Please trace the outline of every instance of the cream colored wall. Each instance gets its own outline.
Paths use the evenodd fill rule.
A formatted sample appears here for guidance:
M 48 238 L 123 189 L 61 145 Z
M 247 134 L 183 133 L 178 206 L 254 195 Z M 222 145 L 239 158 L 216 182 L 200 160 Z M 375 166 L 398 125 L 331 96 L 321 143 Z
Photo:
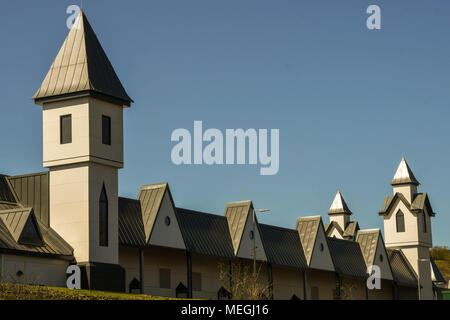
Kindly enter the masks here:
M 409 203 L 412 203 L 412 200 L 414 196 L 417 192 L 417 186 L 411 185 L 399 185 L 393 187 L 393 194 L 400 193 L 405 196 Z
M 391 211 L 388 215 L 384 216 L 384 229 L 385 241 L 386 247 L 396 247 L 404 245 L 418 244 L 419 240 L 419 236 L 418 223 L 416 215 L 412 214 L 402 201 L 396 200 L 394 207 L 395 209 Z M 396 214 L 400 209 L 404 215 L 405 225 L 405 232 L 397 232 L 396 227 Z
M 82 163 L 60 167 L 51 167 L 50 172 L 50 226 L 74 248 L 74 254 L 78 263 L 90 261 L 117 264 L 118 260 L 118 177 L 116 168 L 90 163 Z M 99 247 L 99 198 L 104 182 L 108 199 L 108 247 Z
M 314 246 L 310 263 L 309 267 L 311 268 L 323 270 L 334 271 L 334 266 L 332 260 L 327 242 L 325 233 L 322 226 L 319 226 L 319 228 Z M 322 252 L 319 248 L 322 243 L 324 247 L 324 249 Z
M 214 257 L 196 255 L 192 255 L 192 271 L 196 272 L 201 274 L 201 291 L 193 291 L 193 298 L 202 299 L 217 299 L 218 295 L 218 292 L 221 287 L 225 287 L 225 284 L 220 281 L 219 272 L 219 268 L 218 264 L 223 263 L 228 269 L 229 261 L 222 259 Z
M 139 248 L 134 248 L 120 247 L 119 250 L 119 265 L 125 269 L 125 288 L 126 292 L 129 292 L 129 285 L 131 281 L 135 278 L 141 282 L 139 271 Z M 145 255 L 144 260 L 145 262 Z M 144 277 L 145 279 L 145 272 Z
M 250 231 L 253 230 L 253 221 L 252 214 L 249 213 L 245 225 L 240 244 L 239 249 L 236 255 L 237 257 L 242 258 L 249 259 L 253 259 L 253 241 L 250 237 Z M 256 223 L 255 230 L 254 235 L 255 233 L 256 255 L 256 259 L 261 261 L 265 261 L 267 260 L 262 243 L 260 234 Z
M 163 198 L 160 209 L 156 218 L 151 235 L 150 240 L 151 245 L 161 246 L 180 249 L 185 249 L 185 245 L 176 216 L 174 209 L 172 205 L 168 191 L 166 191 Z M 170 219 L 170 224 L 168 227 L 165 223 L 165 218 L 168 216 Z
M 377 289 L 369 290 L 368 291 L 369 300 L 392 300 L 393 298 L 393 282 L 388 280 L 381 280 L 381 289 Z
M 333 290 L 336 289 L 336 280 L 334 272 L 317 270 L 307 270 L 306 273 L 307 295 L 307 300 L 311 300 L 311 287 L 319 287 L 319 300 L 333 300 L 334 298 L 333 294 Z
M 68 266 L 68 262 L 63 260 L 26 256 L 2 254 L 0 259 L 2 260 L 1 281 L 9 283 L 18 283 L 42 285 L 61 287 L 66 287 L 66 271 Z M 22 271 L 23 275 L 19 277 L 16 275 L 18 271 Z
M 342 230 L 345 230 L 346 227 L 348 222 L 350 221 L 350 216 L 346 214 L 335 214 L 330 216 L 329 215 L 330 223 L 334 221 L 338 223 Z
M 123 108 L 119 106 L 96 99 L 88 97 L 48 103 L 43 104 L 43 163 L 44 167 L 50 167 L 83 162 L 90 161 L 104 164 L 121 168 L 123 167 Z M 60 144 L 60 116 L 70 114 L 72 117 L 72 143 L 64 144 Z M 110 146 L 102 144 L 102 115 L 111 116 L 111 138 L 112 142 Z
M 416 274 L 420 275 L 420 283 L 422 287 L 421 294 L 421 298 L 427 300 L 433 299 L 432 280 L 431 281 L 430 257 L 429 249 L 426 247 L 407 247 L 401 249 L 416 273 Z M 423 259 L 428 261 L 418 261 Z
M 290 300 L 294 294 L 299 298 L 303 299 L 303 278 L 302 271 L 295 269 L 281 267 L 277 266 L 273 266 L 272 269 L 273 289 L 273 293 L 274 299 L 279 300 Z
M 165 248 L 151 247 L 144 250 L 144 293 L 149 294 L 168 297 L 176 297 L 176 288 L 181 281 L 187 288 L 187 262 L 185 253 L 179 250 L 172 250 Z M 171 289 L 160 288 L 159 279 L 159 268 L 170 269 L 171 271 Z
M 382 279 L 393 280 L 392 272 L 390 266 L 387 254 L 381 237 L 379 237 L 378 240 L 377 246 L 374 259 L 373 264 L 379 267 L 380 267 L 381 273 L 381 277 Z M 383 258 L 381 259 L 380 254 Z

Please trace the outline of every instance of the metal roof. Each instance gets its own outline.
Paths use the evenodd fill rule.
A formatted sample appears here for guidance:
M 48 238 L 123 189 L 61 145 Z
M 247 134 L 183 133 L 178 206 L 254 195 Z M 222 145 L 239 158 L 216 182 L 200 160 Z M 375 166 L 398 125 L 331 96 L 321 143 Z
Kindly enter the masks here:
M 332 221 L 328 224 L 324 224 L 324 229 L 328 237 L 329 236 L 332 234 L 332 233 L 335 228 L 339 233 L 342 237 L 344 233 L 344 232 L 340 226 L 336 221 Z
M 49 209 L 50 205 L 49 198 L 49 171 L 45 172 L 16 176 L 10 176 L 7 178 L 14 190 L 20 203 L 26 207 L 32 207 L 37 218 L 46 225 L 50 226 L 49 215 Z
M 350 209 L 348 207 L 340 191 L 338 191 L 336 195 L 328 212 L 329 215 L 338 214 L 344 214 L 351 215 L 352 213 Z
M 123 87 L 99 41 L 88 21 L 84 13 L 81 11 L 72 28 L 69 32 L 61 48 L 40 87 L 33 97 L 36 103 L 77 95 L 81 94 L 90 95 L 94 95 L 103 99 L 108 98 L 114 103 L 129 106 L 132 101 Z
M 407 184 L 411 184 L 418 185 L 420 184 L 415 177 L 410 168 L 404 157 L 403 157 L 391 182 L 391 185 Z
M 138 196 L 138 200 L 140 201 L 142 210 L 142 214 L 146 239 L 148 243 L 155 220 L 161 206 L 162 201 L 165 193 L 168 188 L 168 183 L 160 183 L 158 184 L 153 184 L 149 185 L 141 186 Z
M 228 222 L 229 231 L 231 235 L 232 242 L 235 254 L 237 254 L 239 247 L 242 235 L 248 215 L 250 210 L 254 210 L 253 207 L 252 201 L 243 201 L 237 202 L 227 203 L 224 214 Z
M 305 257 L 308 264 L 310 263 L 314 246 L 318 231 L 321 221 L 321 216 L 315 216 L 313 217 L 302 217 L 297 219 L 296 227 L 304 252 Z
M 397 200 L 402 201 L 409 210 L 414 213 L 421 213 L 427 210 L 428 214 L 432 217 L 436 215 L 431 206 L 427 193 L 417 193 L 414 198 L 414 199 L 411 205 L 408 201 L 401 193 L 397 192 L 394 196 L 389 196 L 385 197 L 382 207 L 381 212 L 380 210 L 379 215 L 387 215 L 390 211 Z
M 366 264 L 368 266 L 373 265 L 374 260 L 377 248 L 378 241 L 380 234 L 380 229 L 374 229 L 372 230 L 361 230 L 357 233 L 356 240 L 359 244 Z
M 430 260 L 432 272 L 432 278 L 433 282 L 440 283 L 446 283 L 446 281 L 445 279 L 441 273 L 438 267 L 434 261 L 434 259 L 430 257 Z
M 363 278 L 367 277 L 366 269 L 366 265 L 364 259 L 361 249 L 358 243 L 353 241 L 327 237 L 327 240 L 334 266 L 337 273 L 344 275 Z
M 8 177 L 4 175 L 0 175 L 0 202 L 15 203 L 16 203 L 16 200 L 8 184 L 7 178 Z
M 355 240 L 357 233 L 360 230 L 359 225 L 357 221 L 350 221 L 347 226 L 343 234 L 343 237 L 346 239 Z
M 16 242 L 18 242 L 24 228 L 28 220 L 33 214 L 33 208 L 15 208 L 17 209 L 12 209 L 0 211 L 0 218 Z
M 408 286 L 417 287 L 417 277 L 413 269 L 408 262 L 401 250 L 395 249 L 387 249 L 387 252 L 389 260 L 393 275 L 394 281 L 400 284 Z
M 259 224 L 261 235 L 266 255 L 269 262 L 275 265 L 285 266 L 305 269 L 308 267 L 299 236 L 296 230 L 261 224 Z
M 231 238 L 228 228 L 228 223 L 226 217 L 222 216 L 195 211 L 181 208 L 176 209 L 181 230 L 186 247 L 189 252 L 212 256 L 229 258 L 231 259 L 235 257 Z
M 141 204 L 139 200 L 125 198 L 119 197 L 119 245 L 142 247 L 146 246 L 146 238 L 142 216 Z

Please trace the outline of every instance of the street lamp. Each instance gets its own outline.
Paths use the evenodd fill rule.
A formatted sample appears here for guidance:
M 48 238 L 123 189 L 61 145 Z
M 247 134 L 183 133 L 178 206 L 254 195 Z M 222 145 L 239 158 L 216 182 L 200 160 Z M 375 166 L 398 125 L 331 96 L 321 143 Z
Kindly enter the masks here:
M 420 262 L 429 262 L 429 260 L 427 259 L 418 259 L 418 273 L 417 271 L 418 275 L 418 299 L 421 300 L 421 293 L 420 276 Z
M 270 209 L 254 209 L 252 213 L 253 219 L 253 228 L 252 232 L 253 248 L 253 273 L 254 279 L 256 276 L 256 247 L 255 236 L 256 218 L 256 212 L 261 213 L 269 213 L 270 215 Z

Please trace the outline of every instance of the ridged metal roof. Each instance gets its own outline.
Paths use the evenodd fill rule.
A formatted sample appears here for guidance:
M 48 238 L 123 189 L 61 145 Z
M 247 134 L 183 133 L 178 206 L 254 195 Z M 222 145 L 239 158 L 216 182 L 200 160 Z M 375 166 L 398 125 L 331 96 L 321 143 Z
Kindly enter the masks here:
M 340 214 L 344 214 L 351 215 L 352 213 L 350 209 L 348 207 L 340 191 L 338 191 L 332 203 L 328 212 L 329 215 Z
M 302 217 L 297 219 L 296 229 L 300 238 L 306 260 L 309 266 L 312 256 L 313 250 L 319 227 L 321 223 L 321 216 L 315 216 L 313 217 Z
M 417 277 L 414 271 L 401 251 L 397 249 L 387 249 L 387 252 L 389 260 L 393 275 L 394 281 L 400 284 L 413 287 L 417 287 Z
M 359 244 L 367 266 L 372 266 L 375 257 L 378 241 L 380 234 L 380 229 L 375 229 L 373 230 L 360 230 L 356 236 L 356 240 Z
M 81 11 L 72 28 L 68 34 L 61 48 L 40 87 L 33 97 L 37 103 L 42 101 L 79 93 L 95 93 L 117 99 L 120 105 L 125 105 L 129 106 L 132 101 L 124 89 L 98 39 L 88 21 L 84 13 Z
M 392 182 L 391 180 L 391 185 L 406 184 L 411 184 L 418 185 L 420 184 L 415 177 L 404 157 L 402 159 L 393 178 Z
M 217 257 L 234 258 L 234 252 L 231 237 L 228 228 L 228 223 L 226 217 L 217 215 L 179 208 L 176 209 L 179 220 L 180 227 L 186 247 L 189 252 Z
M 12 209 L 0 211 L 0 218 L 8 229 L 8 230 L 16 242 L 18 242 L 23 230 L 25 225 L 30 218 L 34 209 L 30 208 L 18 208 L 16 209 Z
M 263 244 L 268 261 L 269 262 L 276 265 L 292 267 L 303 269 L 308 267 L 299 236 L 296 230 L 261 224 L 260 223 L 260 228 Z
M 416 194 L 411 205 L 406 198 L 402 194 L 397 192 L 394 196 L 389 196 L 385 197 L 382 207 L 381 212 L 380 210 L 379 215 L 386 215 L 389 213 L 396 201 L 398 199 L 403 202 L 408 209 L 415 213 L 422 213 L 427 209 L 428 214 L 433 217 L 436 215 L 431 206 L 427 193 L 420 193 Z
M 146 185 L 141 187 L 138 195 L 138 199 L 141 204 L 143 221 L 146 239 L 148 243 L 155 220 L 161 206 L 162 201 L 165 193 L 168 188 L 168 183 L 160 183 L 158 184 Z
M 4 175 L 0 175 L 0 202 L 16 203 L 16 200 L 8 184 L 7 177 Z
M 337 273 L 344 275 L 355 277 L 366 278 L 367 276 L 366 270 L 366 266 L 362 252 L 360 246 L 357 242 L 328 237 L 327 240 L 334 266 Z
M 345 239 L 354 240 L 355 240 L 357 233 L 360 230 L 359 225 L 357 221 L 350 221 L 347 226 L 344 232 L 343 236 Z
M 442 283 L 446 283 L 446 281 L 442 274 L 441 273 L 433 258 L 430 258 L 431 267 L 432 271 L 432 278 L 433 282 Z
M 242 201 L 238 202 L 234 202 L 226 204 L 225 212 L 224 214 L 228 222 L 229 232 L 231 235 L 232 242 L 235 254 L 237 254 L 247 218 L 250 211 L 253 210 L 253 206 L 252 201 Z
M 122 245 L 127 246 L 144 247 L 146 244 L 146 239 L 143 221 L 142 216 L 141 204 L 139 200 L 125 198 L 119 197 L 119 244 Z

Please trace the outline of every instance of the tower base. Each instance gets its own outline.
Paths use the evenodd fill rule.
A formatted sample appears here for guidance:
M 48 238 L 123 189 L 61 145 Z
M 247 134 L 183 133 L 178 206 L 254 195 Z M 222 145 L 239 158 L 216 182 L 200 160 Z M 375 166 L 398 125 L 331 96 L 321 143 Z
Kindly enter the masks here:
M 83 289 L 118 292 L 125 292 L 125 271 L 120 265 L 114 264 L 101 263 L 93 262 L 79 263 L 78 265 L 81 271 L 81 288 Z

